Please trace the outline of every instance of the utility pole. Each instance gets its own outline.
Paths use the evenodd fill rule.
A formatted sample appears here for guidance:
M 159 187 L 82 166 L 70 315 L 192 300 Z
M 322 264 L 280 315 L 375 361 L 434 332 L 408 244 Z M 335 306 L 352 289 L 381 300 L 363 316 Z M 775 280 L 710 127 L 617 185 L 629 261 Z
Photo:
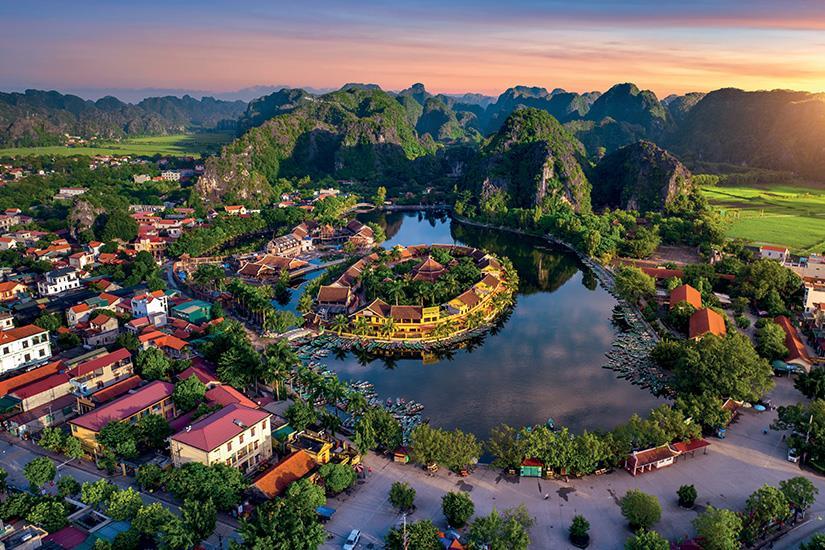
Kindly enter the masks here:
M 408 544 L 406 528 L 406 520 L 407 516 L 405 512 L 402 516 L 403 523 L 402 540 L 403 550 L 408 550 Z

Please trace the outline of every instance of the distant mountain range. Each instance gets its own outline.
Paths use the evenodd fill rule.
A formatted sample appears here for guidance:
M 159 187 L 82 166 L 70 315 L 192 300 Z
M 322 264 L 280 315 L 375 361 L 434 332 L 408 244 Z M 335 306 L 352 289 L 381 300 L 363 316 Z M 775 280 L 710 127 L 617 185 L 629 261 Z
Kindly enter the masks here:
M 0 145 L 8 146 L 59 142 L 63 133 L 104 138 L 177 132 L 194 128 L 229 128 L 248 143 L 254 138 L 244 135 L 256 128 L 285 126 L 284 120 L 272 125 L 272 118 L 301 119 L 302 135 L 281 140 L 297 142 L 315 157 L 317 146 L 338 142 L 334 149 L 343 155 L 341 147 L 356 147 L 364 143 L 389 144 L 394 137 L 402 138 L 405 157 L 412 150 L 437 153 L 438 161 L 463 155 L 462 149 L 481 150 L 515 110 L 533 107 L 550 115 L 584 146 L 584 155 L 592 162 L 624 146 L 644 139 L 670 151 L 689 166 L 709 167 L 724 164 L 795 172 L 806 177 L 825 180 L 825 95 L 781 90 L 752 92 L 730 89 L 668 97 L 660 101 L 655 94 L 629 83 L 618 84 L 607 90 L 582 93 L 536 87 L 514 86 L 495 98 L 477 94 L 448 95 L 431 93 L 420 83 L 398 92 L 384 92 L 375 84 L 350 83 L 335 92 L 262 86 L 236 92 L 238 98 L 262 94 L 248 102 L 209 97 L 151 97 L 132 104 L 108 96 L 93 102 L 55 92 L 31 91 L 0 95 Z M 291 172 L 324 173 L 354 177 L 383 177 L 383 168 L 371 161 L 363 164 L 364 173 L 335 157 L 325 170 L 283 158 Z M 347 112 L 346 119 L 361 128 L 357 130 L 329 118 L 330 104 Z M 372 111 L 380 105 L 384 113 Z M 254 133 L 260 139 L 266 132 Z

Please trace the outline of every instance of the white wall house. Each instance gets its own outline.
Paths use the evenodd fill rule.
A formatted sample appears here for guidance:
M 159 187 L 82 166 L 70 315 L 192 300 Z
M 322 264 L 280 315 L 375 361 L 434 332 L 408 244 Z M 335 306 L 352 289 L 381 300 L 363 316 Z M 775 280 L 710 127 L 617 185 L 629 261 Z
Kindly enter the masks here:
M 163 326 L 167 324 L 168 304 L 168 298 L 162 290 L 158 290 L 150 293 L 143 294 L 136 296 L 131 299 L 132 316 L 135 318 L 147 317 L 155 326 Z
M 51 357 L 51 350 L 48 331 L 34 325 L 27 325 L 22 327 L 14 328 L 0 332 L 0 374 L 12 370 L 46 361 Z
M 788 261 L 789 253 L 789 249 L 786 247 L 782 247 L 765 245 L 759 247 L 760 257 L 778 261 L 783 264 Z
M 804 285 L 804 299 L 803 301 L 805 313 L 813 313 L 817 308 L 817 304 L 825 304 L 825 282 L 821 283 L 814 283 L 806 282 Z
M 51 271 L 45 274 L 45 278 L 37 283 L 38 292 L 42 296 L 49 296 L 57 294 L 80 287 L 80 281 L 76 270 L 72 267 L 68 267 Z

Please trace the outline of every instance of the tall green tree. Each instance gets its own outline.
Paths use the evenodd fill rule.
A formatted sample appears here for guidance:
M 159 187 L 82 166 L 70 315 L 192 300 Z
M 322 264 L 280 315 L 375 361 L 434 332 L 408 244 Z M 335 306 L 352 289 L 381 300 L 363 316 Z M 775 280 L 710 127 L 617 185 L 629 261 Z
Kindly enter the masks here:
M 186 499 L 181 509 L 182 518 L 185 525 L 190 531 L 196 544 L 210 537 L 216 526 L 217 514 L 216 508 L 212 500 L 208 498 L 203 501 L 191 499 Z
M 27 463 L 24 467 L 23 472 L 32 490 L 38 490 L 47 483 L 54 480 L 56 473 L 56 467 L 53 461 L 47 457 L 38 457 Z
M 442 511 L 450 526 L 459 528 L 463 527 L 469 520 L 475 512 L 474 504 L 471 498 L 465 492 L 450 492 L 442 497 Z
M 192 410 L 203 401 L 206 390 L 206 386 L 201 382 L 199 378 L 193 374 L 187 378 L 176 383 L 172 396 L 173 401 L 176 407 L 179 412 L 186 412 Z
M 692 521 L 697 533 L 703 539 L 702 548 L 709 550 L 738 550 L 741 546 L 739 540 L 743 526 L 741 516 L 729 510 L 715 508 L 709 505 L 700 515 Z

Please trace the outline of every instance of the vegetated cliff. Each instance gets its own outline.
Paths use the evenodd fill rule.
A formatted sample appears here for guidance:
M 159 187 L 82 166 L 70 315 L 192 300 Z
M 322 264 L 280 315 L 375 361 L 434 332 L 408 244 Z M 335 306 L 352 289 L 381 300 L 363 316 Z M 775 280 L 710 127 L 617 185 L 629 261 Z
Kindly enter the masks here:
M 189 96 L 148 98 L 136 104 L 125 103 L 113 97 L 105 97 L 93 102 L 73 95 L 66 95 L 53 91 L 28 90 L 24 93 L 0 93 L 0 145 L 11 146 L 62 144 L 65 134 L 106 139 L 120 138 L 132 135 L 157 135 L 183 132 L 193 127 L 210 128 L 217 126 L 222 120 L 238 118 L 247 105 L 240 101 L 226 102 L 207 97 L 197 100 Z
M 687 161 L 734 164 L 743 166 L 792 171 L 807 177 L 823 180 L 825 172 L 825 95 L 783 90 L 748 92 L 737 89 L 721 89 L 707 94 L 687 113 L 682 123 L 665 141 L 667 146 Z
M 671 95 L 661 101 L 676 126 L 682 123 L 691 109 L 697 105 L 707 94 L 698 92 L 692 92 L 682 95 Z
M 678 196 L 690 190 L 691 186 L 691 175 L 688 169 L 673 155 L 649 141 L 640 141 L 621 148 L 603 158 L 595 168 L 592 175 L 592 203 L 594 208 L 610 207 L 645 212 L 662 210 Z
M 435 143 L 430 139 L 420 139 L 408 119 L 404 108 L 393 96 L 379 90 L 351 86 L 303 103 L 290 112 L 276 116 L 223 148 L 221 155 L 207 160 L 205 173 L 196 183 L 196 191 L 201 197 L 212 201 L 237 200 L 250 204 L 262 204 L 270 199 L 271 183 L 280 177 L 304 176 L 321 177 L 328 175 L 338 178 L 368 180 L 383 178 L 405 177 L 405 170 L 413 159 L 435 152 Z
M 586 211 L 590 209 L 590 185 L 580 163 L 584 161 L 585 153 L 583 146 L 553 117 L 545 111 L 532 108 L 522 108 L 513 112 L 504 122 L 501 128 L 482 149 L 481 158 L 475 168 L 468 174 L 470 187 L 484 198 L 495 192 L 506 192 L 508 204 L 513 207 L 529 208 L 557 201 L 567 202 L 577 210 Z
M 312 100 L 312 95 L 301 89 L 293 89 L 285 88 L 254 100 L 249 103 L 246 110 L 240 117 L 237 124 L 239 135 L 253 127 L 259 126 L 274 116 L 288 112 L 307 102 Z
M 483 127 L 486 132 L 496 132 L 509 115 L 518 108 L 531 107 L 546 111 L 559 121 L 565 122 L 585 116 L 593 103 L 600 96 L 599 92 L 592 92 L 581 94 L 566 91 L 558 88 L 551 91 L 538 87 L 516 86 L 508 89 L 499 96 L 495 103 L 488 106 L 482 117 Z

